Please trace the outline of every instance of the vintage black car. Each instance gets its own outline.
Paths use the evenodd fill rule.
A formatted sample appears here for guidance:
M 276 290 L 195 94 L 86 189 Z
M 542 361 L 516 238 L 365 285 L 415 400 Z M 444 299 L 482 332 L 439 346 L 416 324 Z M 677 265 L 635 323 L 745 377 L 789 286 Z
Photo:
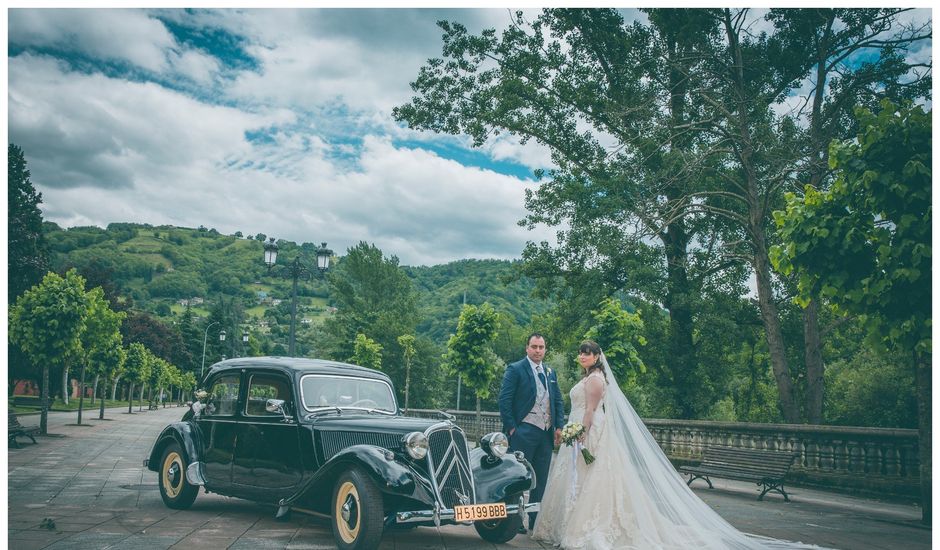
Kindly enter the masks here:
M 349 364 L 321 360 L 263 357 L 231 359 L 214 365 L 205 379 L 205 393 L 180 420 L 167 426 L 157 438 L 144 465 L 158 474 L 159 488 L 165 505 L 181 510 L 192 506 L 199 489 L 275 505 L 278 518 L 287 518 L 292 510 L 329 517 L 337 545 L 344 549 L 374 548 L 379 544 L 384 530 L 415 525 L 473 524 L 480 536 L 496 544 L 510 540 L 519 531 L 524 513 L 538 510 L 538 503 L 526 503 L 527 491 L 535 485 L 534 471 L 521 453 L 507 453 L 508 443 L 503 433 L 488 433 L 472 451 L 462 430 L 443 413 L 441 421 L 402 416 L 390 379 L 381 372 Z

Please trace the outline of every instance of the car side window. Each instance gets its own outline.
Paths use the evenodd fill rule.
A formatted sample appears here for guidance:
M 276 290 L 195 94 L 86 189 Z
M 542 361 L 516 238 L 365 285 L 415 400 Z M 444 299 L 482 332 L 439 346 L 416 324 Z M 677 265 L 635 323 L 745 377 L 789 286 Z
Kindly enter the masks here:
M 251 416 L 281 416 L 280 412 L 268 412 L 265 405 L 269 399 L 276 399 L 285 401 L 285 410 L 290 410 L 291 397 L 289 382 L 284 378 L 279 376 L 267 374 L 253 374 L 250 378 L 245 414 Z
M 215 416 L 224 415 L 234 415 L 237 408 L 237 403 L 239 392 L 239 374 L 221 376 L 214 382 L 209 393 L 209 401 L 207 407 L 207 412 Z

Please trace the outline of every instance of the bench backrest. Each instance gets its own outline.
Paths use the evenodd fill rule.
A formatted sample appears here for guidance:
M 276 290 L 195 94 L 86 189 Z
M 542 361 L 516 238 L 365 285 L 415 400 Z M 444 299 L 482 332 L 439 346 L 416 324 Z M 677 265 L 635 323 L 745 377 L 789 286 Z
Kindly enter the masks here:
M 705 450 L 701 467 L 710 467 L 723 469 L 747 471 L 751 473 L 770 476 L 783 474 L 788 471 L 795 459 L 799 456 L 799 452 L 735 448 L 715 446 L 711 446 Z

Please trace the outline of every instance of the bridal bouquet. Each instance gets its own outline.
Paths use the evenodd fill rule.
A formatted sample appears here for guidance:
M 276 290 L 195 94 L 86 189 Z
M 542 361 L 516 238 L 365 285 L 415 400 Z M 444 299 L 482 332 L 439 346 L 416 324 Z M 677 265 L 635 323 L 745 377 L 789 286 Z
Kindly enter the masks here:
M 579 448 L 586 464 L 590 464 L 595 461 L 595 458 L 588 449 L 582 446 L 579 440 L 585 433 L 585 427 L 579 423 L 570 423 L 563 427 L 561 435 L 562 442 L 568 446 L 575 446 Z

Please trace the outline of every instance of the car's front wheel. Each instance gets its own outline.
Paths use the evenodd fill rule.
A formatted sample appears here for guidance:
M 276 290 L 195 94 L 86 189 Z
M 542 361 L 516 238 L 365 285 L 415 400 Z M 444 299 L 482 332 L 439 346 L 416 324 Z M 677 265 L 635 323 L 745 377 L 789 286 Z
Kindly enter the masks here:
M 159 487 L 162 499 L 167 507 L 175 509 L 187 509 L 192 505 L 198 493 L 198 487 L 190 484 L 186 478 L 186 471 L 187 463 L 182 450 L 178 443 L 172 442 L 165 448 L 162 456 L 159 474 Z
M 523 524 L 522 522 L 523 516 L 517 513 L 513 513 L 508 517 L 504 519 L 487 521 L 478 521 L 474 522 L 474 527 L 481 538 L 491 543 L 500 544 L 507 542 L 516 536 Z M 505 500 L 511 504 L 519 501 L 518 494 Z
M 353 468 L 340 476 L 334 488 L 332 503 L 332 528 L 337 545 L 342 550 L 365 550 L 377 548 L 381 540 L 384 520 L 382 496 L 377 486 L 368 475 L 358 468 Z

